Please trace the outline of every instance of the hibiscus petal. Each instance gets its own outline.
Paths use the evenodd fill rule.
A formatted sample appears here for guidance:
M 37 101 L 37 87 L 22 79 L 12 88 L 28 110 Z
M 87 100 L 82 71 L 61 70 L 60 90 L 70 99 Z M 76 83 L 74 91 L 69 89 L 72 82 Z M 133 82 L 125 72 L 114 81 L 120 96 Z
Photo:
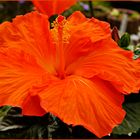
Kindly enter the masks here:
M 74 12 L 68 19 L 68 23 L 69 23 L 67 28 L 69 28 L 69 32 L 67 34 L 70 36 L 67 44 L 65 44 L 64 49 L 65 56 L 66 62 L 66 66 L 70 64 L 80 57 L 86 55 L 94 50 L 92 43 L 94 43 L 107 38 L 110 37 L 111 37 L 110 25 L 106 22 L 100 21 L 94 18 L 90 19 L 85 18 L 84 15 L 79 12 Z
M 136 92 L 140 89 L 137 86 L 138 77 L 137 76 L 137 67 L 132 59 L 132 52 L 123 50 L 124 49 L 119 48 L 115 42 L 110 38 L 110 39 L 100 41 L 93 44 L 94 50 L 86 56 L 80 58 L 76 61 L 67 67 L 66 73 L 69 74 L 74 74 L 78 75 L 88 78 L 94 77 L 92 76 L 97 75 L 102 79 L 110 81 L 120 92 L 127 93 Z
M 100 78 L 95 77 L 91 80 L 86 79 L 79 76 L 70 76 L 65 79 L 58 82 L 47 88 L 47 90 L 40 93 L 41 105 L 47 112 L 50 112 L 57 116 L 63 121 L 68 124 L 78 125 L 82 125 L 83 126 L 93 133 L 100 137 L 104 136 L 110 133 L 111 133 L 113 127 L 117 126 L 116 125 L 121 123 L 125 115 L 125 111 L 121 108 L 121 105 L 123 101 L 123 95 L 119 94 L 118 92 L 110 83 L 100 79 Z
M 50 25 L 48 19 L 48 18 L 46 15 L 40 14 L 37 12 L 32 12 L 23 16 L 17 16 L 15 19 L 14 18 L 12 23 L 8 22 L 4 22 L 4 23 L 0 25 L 0 34 L 2 34 L 2 36 L 0 38 L 0 47 L 7 48 L 14 48 L 22 50 L 36 57 L 37 60 L 39 64 L 47 70 L 48 72 L 53 73 L 55 72 L 55 70 L 53 66 L 54 61 L 55 49 L 53 46 L 50 36 Z
M 34 57 L 22 51 L 17 50 L 12 48 L 6 48 L 8 49 L 0 50 L 0 80 L 0 106 L 7 105 L 15 106 L 20 107 L 24 110 L 25 109 L 25 110 L 30 109 L 29 110 L 28 113 L 30 111 L 35 113 L 35 115 L 43 115 L 41 114 L 46 112 L 44 111 L 43 113 L 39 103 L 36 103 L 37 100 L 32 100 L 32 102 L 28 101 L 27 97 L 30 96 L 30 92 L 34 86 L 44 85 L 45 84 L 46 86 L 50 84 L 53 80 L 52 76 L 49 75 L 43 68 L 38 65 Z M 27 108 L 23 108 L 23 104 L 25 104 L 24 102 L 31 104 L 32 107 L 32 110 L 30 110 L 31 107 Z M 36 106 L 32 106 L 33 102 L 37 105 Z M 37 107 L 38 105 L 38 109 Z
M 32 0 L 33 3 L 37 9 L 38 10 L 43 13 L 48 15 L 49 17 L 56 14 L 60 14 L 65 10 L 66 10 L 76 3 L 76 0 L 65 0 L 65 3 L 64 0 L 43 0 L 45 1 L 41 0 Z
M 88 18 L 86 18 L 84 14 L 83 14 L 79 11 L 74 12 L 71 16 L 70 16 L 66 19 L 71 23 L 69 24 L 76 25 L 80 24 L 88 20 Z
M 140 59 L 139 57 L 136 61 L 135 59 L 135 63 L 137 67 L 137 76 L 139 77 L 137 81 L 138 81 L 138 87 L 140 87 Z
M 37 95 L 33 95 L 29 93 L 25 101 L 23 102 L 22 106 L 23 110 L 22 108 L 22 113 L 23 115 L 34 116 L 41 116 L 45 114 L 46 114 L 46 112 L 40 105 L 40 100 Z

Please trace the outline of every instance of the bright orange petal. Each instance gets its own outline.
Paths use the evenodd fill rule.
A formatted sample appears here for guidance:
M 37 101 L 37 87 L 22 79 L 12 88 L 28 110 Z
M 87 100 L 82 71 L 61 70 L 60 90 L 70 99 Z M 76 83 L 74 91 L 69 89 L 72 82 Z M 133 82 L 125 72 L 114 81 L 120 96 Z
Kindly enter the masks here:
M 46 15 L 40 14 L 37 12 L 32 12 L 23 16 L 17 16 L 15 19 L 14 18 L 12 23 L 8 22 L 4 22 L 4 23 L 0 25 L 0 34 L 2 34 L 2 36 L 0 38 L 0 47 L 7 48 L 16 48 L 24 51 L 32 55 L 37 58 L 38 63 L 42 65 L 48 72 L 53 73 L 55 72 L 55 70 L 53 66 L 54 62 L 55 49 L 53 46 L 50 35 L 50 29 L 49 31 L 50 25 L 48 19 L 48 18 Z
M 78 125 L 82 125 L 83 126 L 93 133 L 100 137 L 104 136 L 112 132 L 112 128 L 121 123 L 125 115 L 125 113 L 121 106 L 121 105 L 123 101 L 123 95 L 121 95 L 112 85 L 107 82 L 96 77 L 93 78 L 92 81 L 78 76 L 71 76 L 66 79 L 58 82 L 54 84 L 47 88 L 47 90 L 40 93 L 41 103 L 42 107 L 48 112 L 50 112 L 59 117 L 63 121 L 68 124 Z
M 51 76 L 41 67 L 37 64 L 37 62 L 34 57 L 22 51 L 19 51 L 15 49 L 8 48 L 0 51 L 0 80 L 0 106 L 7 105 L 16 106 L 21 107 L 24 111 L 24 109 L 27 110 L 27 108 L 25 108 L 23 106 L 24 102 L 27 102 L 27 97 L 31 94 L 29 94 L 32 89 L 34 86 L 43 85 L 45 84 L 46 86 L 52 83 L 53 79 L 53 76 Z M 31 104 L 33 103 L 37 105 L 31 108 L 34 109 L 32 110 L 28 110 L 32 112 L 34 111 L 34 115 L 42 115 L 41 110 L 44 110 L 42 109 L 41 109 L 40 105 L 35 103 L 35 101 L 33 101 L 27 104 Z M 39 106 L 38 107 L 38 108 L 35 107 Z M 28 109 L 30 108 L 32 107 L 29 107 Z M 45 112 L 46 111 L 42 112 L 45 113 Z M 38 109 L 38 113 L 37 111 Z
M 137 70 L 137 74 L 138 78 L 137 82 L 137 86 L 140 87 L 140 59 L 139 57 L 136 61 L 135 59 L 135 64 L 137 67 L 136 66 Z
M 46 15 L 39 14 L 38 12 L 32 12 L 23 16 L 18 16 L 11 22 L 5 22 L 0 25 L 0 34 L 3 34 L 0 38 L 0 60 L 1 58 L 0 65 L 0 106 L 5 105 L 18 106 L 23 109 L 23 114 L 34 115 L 41 115 L 45 113 L 45 112 L 40 106 L 38 98 L 33 98 L 33 100 L 30 100 L 30 97 L 35 96 L 33 91 L 32 91 L 34 87 L 42 86 L 42 84 L 49 85 L 53 81 L 55 73 L 54 61 L 55 51 L 50 34 L 48 18 Z
M 35 84 L 41 80 L 40 75 L 42 78 L 44 71 L 42 74 L 39 72 L 42 72 L 41 68 L 39 67 L 33 57 L 23 52 L 17 52 L 15 49 L 14 51 L 9 49 L 7 50 L 6 48 L 6 51 L 0 51 L 0 60 L 1 58 L 0 65 L 0 79 L 1 77 L 0 86 L 0 99 L 1 97 L 0 104 L 3 105 L 7 105 L 5 104 L 21 106 L 22 103 L 29 89 Z
M 76 3 L 76 0 L 64 0 L 66 1 L 62 0 L 32 0 L 32 1 L 34 5 L 37 9 L 38 10 L 43 13 L 48 15 L 49 17 L 56 14 L 60 14 L 69 8 Z
M 65 44 L 64 51 L 65 53 L 66 65 L 68 65 L 73 62 L 80 57 L 84 56 L 93 51 L 94 50 L 94 46 L 91 44 L 107 38 L 111 36 L 111 32 L 109 27 L 110 27 L 108 23 L 104 22 L 98 20 L 93 18 L 91 19 L 87 19 L 79 12 L 74 12 L 68 19 L 68 23 L 69 23 L 67 28 L 69 28 L 69 32 L 66 33 L 70 36 L 67 44 Z
M 28 95 L 26 99 L 22 105 L 22 113 L 23 115 L 34 116 L 41 116 L 45 114 L 46 114 L 46 112 L 40 105 L 40 101 L 38 97 L 38 96 L 35 95 L 33 96 L 29 94 Z
M 103 40 L 93 44 L 94 50 L 86 56 L 80 58 L 72 64 L 68 66 L 68 67 L 66 71 L 68 71 L 65 73 L 79 75 L 88 78 L 94 77 L 92 76 L 97 75 L 102 79 L 110 81 L 119 91 L 125 93 L 125 94 L 138 91 L 140 89 L 136 86 L 137 84 L 137 82 L 138 78 L 136 74 L 137 73 L 137 69 L 135 64 L 133 60 L 132 59 L 132 54 L 130 51 L 126 51 L 118 47 L 116 43 L 110 38 L 110 39 Z
M 68 20 L 70 24 L 75 25 L 75 26 L 84 22 L 88 20 L 88 18 L 86 18 L 84 14 L 83 14 L 79 11 L 74 12 L 71 16 L 70 16 L 66 19 Z

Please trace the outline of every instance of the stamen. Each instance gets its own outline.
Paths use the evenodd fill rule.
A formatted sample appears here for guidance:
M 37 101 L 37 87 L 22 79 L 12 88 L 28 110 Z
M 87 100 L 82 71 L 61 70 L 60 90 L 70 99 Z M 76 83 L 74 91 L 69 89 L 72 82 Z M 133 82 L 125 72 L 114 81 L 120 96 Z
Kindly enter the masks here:
M 57 43 L 59 39 L 57 38 L 59 38 L 58 33 L 59 35 L 58 31 L 58 27 L 59 29 L 62 28 L 63 32 L 62 30 L 63 37 L 62 35 L 62 40 L 64 44 L 67 43 L 69 43 L 70 33 L 69 35 L 70 30 L 70 26 L 69 22 L 64 18 L 66 17 L 60 16 L 55 20 L 57 21 L 54 21 L 51 25 L 51 27 L 53 27 L 52 31 L 52 35 L 54 40 L 53 40 L 55 44 Z
M 64 50 L 64 48 L 63 48 L 65 43 L 69 43 L 69 39 L 70 37 L 69 32 L 70 30 L 68 21 L 64 18 L 66 17 L 60 16 L 58 16 L 58 17 L 52 24 L 53 29 L 51 31 L 54 42 L 56 45 L 57 54 L 58 60 L 59 61 L 58 64 L 58 76 L 62 79 L 64 79 L 65 75 L 65 70 L 64 72 L 65 66 Z

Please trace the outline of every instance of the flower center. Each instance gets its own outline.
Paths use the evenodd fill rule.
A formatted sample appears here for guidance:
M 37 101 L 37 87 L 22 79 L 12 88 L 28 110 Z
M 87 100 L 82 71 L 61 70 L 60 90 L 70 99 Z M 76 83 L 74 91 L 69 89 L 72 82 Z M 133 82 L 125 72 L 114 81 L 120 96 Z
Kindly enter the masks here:
M 52 30 L 52 35 L 54 42 L 56 45 L 56 50 L 57 54 L 56 55 L 58 56 L 56 56 L 58 60 L 56 60 L 58 64 L 57 69 L 58 73 L 58 77 L 61 79 L 64 79 L 65 77 L 65 63 L 64 48 L 64 44 L 67 43 L 68 43 L 69 37 L 69 32 L 68 34 L 69 30 L 68 21 L 65 19 L 66 18 L 60 15 L 52 24 L 53 29 Z

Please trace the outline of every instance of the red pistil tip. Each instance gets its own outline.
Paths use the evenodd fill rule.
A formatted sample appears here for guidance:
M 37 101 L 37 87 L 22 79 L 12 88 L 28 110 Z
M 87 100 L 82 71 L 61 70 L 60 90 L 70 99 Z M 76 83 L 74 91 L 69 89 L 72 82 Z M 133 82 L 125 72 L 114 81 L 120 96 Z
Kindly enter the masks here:
M 57 19 L 57 22 L 60 23 L 64 20 L 64 16 L 60 15 L 59 15 Z

